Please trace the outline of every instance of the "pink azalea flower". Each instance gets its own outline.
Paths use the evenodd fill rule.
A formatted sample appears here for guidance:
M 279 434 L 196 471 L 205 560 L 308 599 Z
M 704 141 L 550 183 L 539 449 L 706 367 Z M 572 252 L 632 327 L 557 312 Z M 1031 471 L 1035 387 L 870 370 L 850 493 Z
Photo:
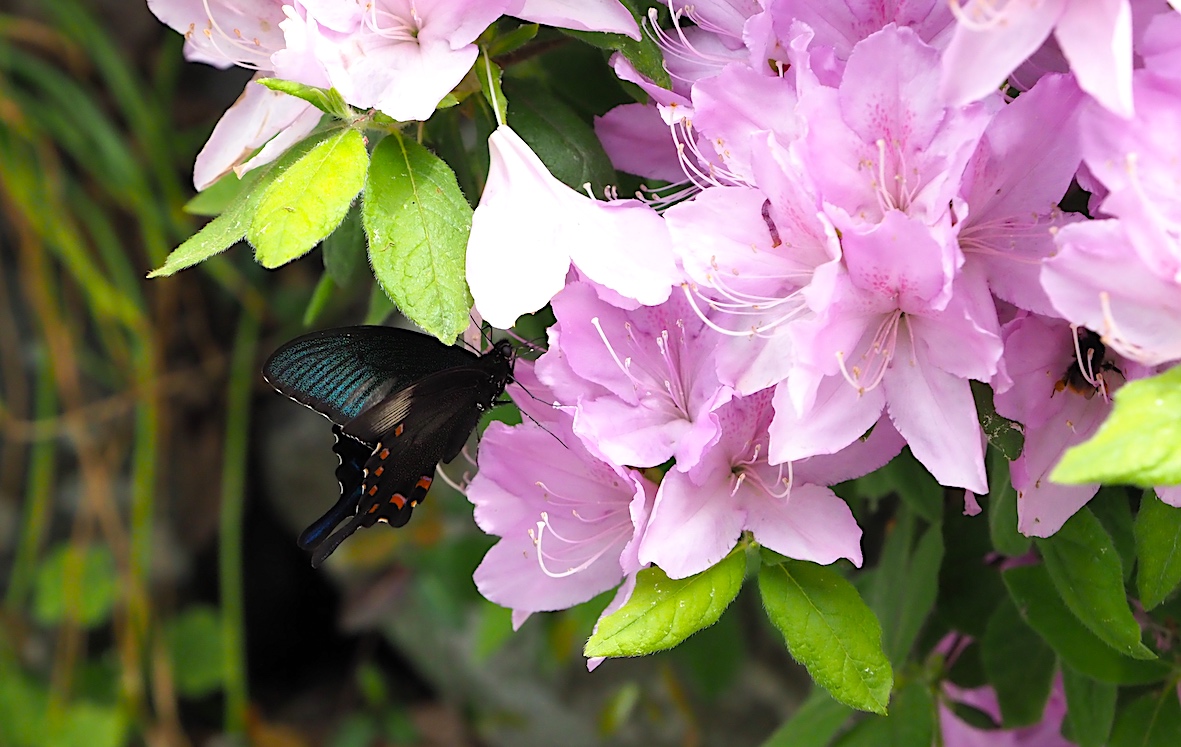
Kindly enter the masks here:
M 808 464 L 771 466 L 767 461 L 767 426 L 771 418 L 770 389 L 756 395 L 733 400 L 717 411 L 721 426 L 721 438 L 689 473 L 670 471 L 661 483 L 648 525 L 639 547 L 639 561 L 655 563 L 672 578 L 681 578 L 698 573 L 720 561 L 732 549 L 743 531 L 751 531 L 757 542 L 786 556 L 826 564 L 845 557 L 859 566 L 862 560 L 860 545 L 861 532 L 847 505 L 827 488 L 812 481 L 832 479 L 842 470 L 830 462 L 819 466 L 817 479 L 808 474 Z M 843 457 L 844 475 L 855 476 L 877 469 L 900 451 L 903 442 L 888 424 L 881 425 L 866 442 L 855 445 Z
M 494 422 L 485 432 L 479 448 L 479 471 L 466 492 L 475 506 L 475 520 L 482 530 L 502 539 L 489 551 L 474 574 L 479 592 L 493 602 L 514 609 L 517 625 L 527 613 L 562 609 L 583 602 L 619 584 L 625 575 L 639 571 L 637 535 L 642 531 L 655 496 L 655 486 L 635 470 L 608 464 L 590 454 L 573 434 L 569 414 L 560 410 L 526 406 L 540 424 L 528 420 L 514 427 Z M 530 395 L 513 386 L 512 397 L 521 403 L 553 396 L 532 375 L 528 363 L 518 362 L 514 376 L 525 383 Z
M 1103 212 L 1119 220 L 1087 221 L 1062 228 L 1055 237 L 1059 253 L 1045 263 L 1041 280 L 1056 310 L 1066 319 L 1099 332 L 1105 343 L 1120 353 L 1151 366 L 1181 358 L 1181 197 L 1175 165 L 1181 156 L 1181 148 L 1167 133 L 1181 126 L 1181 79 L 1156 74 L 1152 69 L 1137 71 L 1135 82 L 1137 113 L 1131 120 L 1121 119 L 1093 105 L 1087 109 L 1081 123 L 1084 160 L 1092 173 L 1109 192 L 1100 205 Z
M 852 276 L 861 270 L 821 267 L 810 290 L 829 289 L 824 308 L 814 320 L 798 320 L 793 329 L 797 362 L 787 381 L 777 387 L 775 399 L 776 416 L 771 426 L 770 457 L 774 464 L 841 450 L 866 432 L 879 418 L 884 408 L 914 454 L 943 485 L 964 487 L 978 493 L 986 492 L 982 436 L 968 379 L 987 381 L 996 373 L 1001 347 L 995 309 L 983 277 L 974 272 L 960 272 L 944 309 L 934 309 L 925 298 L 938 291 L 943 271 L 928 258 L 896 256 L 887 261 L 883 254 L 881 264 L 871 268 L 875 278 L 889 269 L 897 275 L 877 292 L 861 289 Z M 915 251 L 921 245 L 912 238 L 892 243 Z
M 590 283 L 570 283 L 552 300 L 557 323 L 550 350 L 542 361 L 559 352 L 564 362 L 561 371 L 546 363 L 539 365 L 542 376 L 559 376 L 545 381 L 557 392 L 582 392 L 576 401 L 563 403 L 576 406 L 573 430 L 593 450 L 615 463 L 652 468 L 675 457 L 678 470 L 687 471 L 697 464 L 703 451 L 718 439 L 719 422 L 713 412 L 731 398 L 732 391 L 719 383 L 712 355 L 718 340 L 679 293 L 661 305 L 625 311 L 601 300 Z
M 1129 117 L 1133 114 L 1132 81 L 1132 12 L 1129 0 L 1047 0 L 1040 2 L 980 0 L 951 5 L 959 22 L 944 56 L 942 90 L 945 101 L 959 105 L 993 94 L 1018 65 L 1037 50 L 1052 33 L 1078 80 L 1080 87 L 1109 110 L 1123 117 Z
M 939 723 L 942 734 L 941 744 L 945 747 L 1072 747 L 1073 743 L 1065 739 L 1061 734 L 1062 723 L 1068 709 L 1060 676 L 1055 681 L 1040 722 L 1034 725 L 1015 729 L 1000 729 L 982 730 L 961 721 L 942 697 L 939 704 Z M 966 704 L 986 713 L 997 723 L 1001 723 L 1001 714 L 995 691 L 990 687 L 964 689 L 944 680 L 942 688 L 947 698 Z
M 958 224 L 958 242 L 969 266 L 979 264 L 996 296 L 1021 308 L 1044 314 L 1055 313 L 1040 283 L 1041 262 L 1054 252 L 1053 230 L 1080 217 L 1063 215 L 1057 206 L 1082 160 L 1077 131 L 1077 117 L 1083 94 L 1069 77 L 1053 75 L 1042 78 L 1034 87 L 1000 110 L 992 119 L 964 175 L 960 194 L 966 203 L 966 215 Z
M 533 151 L 509 127 L 502 125 L 488 138 L 491 158 L 488 180 L 473 217 L 467 255 L 467 279 L 478 310 L 492 325 L 508 329 L 520 315 L 541 309 L 563 286 L 572 262 L 588 279 L 634 301 L 652 306 L 668 300 L 672 285 L 679 281 L 664 223 L 652 208 L 636 200 L 598 201 L 571 189 L 553 177 Z
M 997 412 L 1024 425 L 1025 445 L 1021 456 L 1011 464 L 1011 479 L 1018 496 L 1018 530 L 1029 536 L 1046 537 L 1054 533 L 1097 492 L 1099 485 L 1063 485 L 1050 482 L 1048 477 L 1066 449 L 1090 438 L 1111 410 L 1110 395 L 1130 376 L 1144 375 L 1145 369 L 1108 351 L 1096 360 L 1096 349 L 1087 343 L 1093 333 L 1081 329 L 1077 338 L 1068 322 L 1024 312 L 1003 327 L 1005 367 L 1012 386 L 998 389 L 995 398 Z

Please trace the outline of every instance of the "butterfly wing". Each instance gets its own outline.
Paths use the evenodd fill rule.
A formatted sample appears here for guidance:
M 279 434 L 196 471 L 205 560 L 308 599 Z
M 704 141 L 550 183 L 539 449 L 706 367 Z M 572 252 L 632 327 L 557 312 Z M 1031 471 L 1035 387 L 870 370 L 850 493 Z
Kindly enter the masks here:
M 277 349 L 264 365 L 263 377 L 281 393 L 329 418 L 335 424 L 342 425 L 354 419 L 389 395 L 433 373 L 457 367 L 470 367 L 480 360 L 478 356 L 461 348 L 446 345 L 431 336 L 408 330 L 377 326 L 356 326 L 323 330 L 296 338 Z
M 297 541 L 299 548 L 310 550 L 320 545 L 332 530 L 341 522 L 357 513 L 357 508 L 361 497 L 365 465 L 374 450 L 371 444 L 365 444 L 343 435 L 340 426 L 334 425 L 332 429 L 336 440 L 332 450 L 337 454 L 340 462 L 336 470 L 336 475 L 340 488 L 340 497 L 333 507 L 301 533 Z
M 388 397 L 342 428 L 344 437 L 375 444 L 367 460 L 353 518 L 315 548 L 311 564 L 317 566 L 357 529 L 382 521 L 398 528 L 407 523 L 413 510 L 425 497 L 433 481 L 437 463 L 455 459 L 483 413 L 493 405 L 511 374 L 511 361 L 492 360 L 486 355 L 475 365 L 450 369 L 427 376 Z

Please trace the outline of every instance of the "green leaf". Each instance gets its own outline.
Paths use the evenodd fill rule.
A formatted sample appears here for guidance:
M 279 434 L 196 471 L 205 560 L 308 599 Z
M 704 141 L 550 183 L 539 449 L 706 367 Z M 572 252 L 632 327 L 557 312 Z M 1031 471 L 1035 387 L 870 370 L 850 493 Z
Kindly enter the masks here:
M 322 256 L 325 270 L 339 288 L 347 290 L 355 288 L 367 274 L 366 238 L 359 207 L 354 204 L 339 227 L 322 242 Z
M 944 625 L 975 637 L 983 636 L 988 617 L 1007 594 L 997 569 L 985 563 L 984 558 L 992 549 L 988 525 L 978 517 L 964 516 L 961 511 L 948 511 L 943 521 L 945 553 L 940 573 L 936 615 Z
M 318 319 L 333 297 L 335 285 L 327 273 L 323 273 L 318 282 L 306 307 L 302 321 L 303 327 L 311 327 Z
M 354 111 L 344 100 L 340 93 L 334 88 L 325 89 L 288 80 L 273 78 L 261 78 L 254 81 L 266 88 L 293 96 L 309 103 L 321 111 L 340 119 L 347 119 L 354 115 Z
M 1181 510 L 1164 504 L 1152 491 L 1146 491 L 1135 520 L 1134 529 L 1136 552 L 1139 561 L 1136 580 L 1140 600 L 1146 609 L 1153 609 L 1164 601 L 1181 581 Z
M 1128 603 L 1124 589 L 1122 565 L 1110 537 L 1092 513 L 1084 506 L 1050 538 L 1036 540 L 1048 572 L 1061 598 L 1082 623 L 1104 642 L 1124 654 L 1138 659 L 1153 659 L 1156 655 L 1141 642 L 1141 630 Z
M 694 634 L 672 651 L 671 655 L 678 665 L 686 671 L 690 680 L 707 700 L 715 700 L 730 688 L 743 670 L 747 658 L 744 646 L 745 633 L 734 611 L 736 607 L 730 606 L 730 614 L 723 614 L 716 623 Z
M 851 584 L 831 568 L 803 561 L 785 560 L 779 564 L 765 565 L 759 575 L 759 584 L 764 606 L 772 623 L 780 630 L 793 657 L 805 666 L 815 682 L 823 687 L 838 701 L 852 707 L 881 714 L 885 714 L 893 681 L 891 666 L 882 648 L 880 623 Z
M 395 133 L 378 144 L 373 153 L 369 182 L 361 210 L 368 241 L 370 262 L 381 286 L 405 316 L 449 345 L 467 327 L 472 300 L 466 284 L 465 265 L 466 248 L 473 211 L 463 196 L 449 167 L 424 147 Z
M 745 552 L 740 547 L 715 565 L 703 572 L 683 579 L 671 580 L 657 567 L 646 568 L 638 574 L 635 589 L 631 597 L 623 607 L 600 621 L 585 647 L 584 652 L 587 657 L 606 656 L 634 656 L 647 654 L 673 647 L 694 633 L 715 623 L 737 594 L 742 585 L 746 566 Z
M 1122 483 L 1148 487 L 1181 483 L 1181 386 L 1181 365 L 1156 376 L 1127 383 L 1114 393 L 1114 409 L 1091 439 L 1068 450 L 1049 478 L 1054 481 L 1069 484 L 1092 483 Z
M 990 490 L 988 498 L 987 515 L 992 545 L 997 552 L 1012 557 L 1018 557 L 1027 553 L 1032 543 L 1032 539 L 1020 533 L 1017 528 L 1017 494 L 1011 483 L 1009 459 L 996 448 L 989 450 L 986 458 Z
M 1062 668 L 1063 687 L 1067 704 L 1066 724 L 1069 728 L 1072 740 L 1081 747 L 1103 747 L 1107 742 L 1114 720 L 1118 687 L 1110 683 L 1099 682 L 1080 673 L 1064 664 Z
M 616 181 L 616 175 L 610 160 L 592 128 L 565 103 L 536 84 L 509 79 L 505 81 L 504 89 L 511 103 L 507 120 L 509 125 L 534 151 L 554 177 L 579 192 L 583 192 L 583 185 L 589 183 L 593 194 L 600 195 L 606 186 Z
M 265 188 L 247 232 L 247 238 L 255 250 L 256 260 L 265 268 L 274 269 L 305 254 L 340 225 L 354 199 L 365 185 L 368 156 L 363 135 L 354 129 L 340 130 L 319 143 Z
M 193 215 L 211 217 L 216 216 L 226 211 L 237 198 L 253 188 L 265 168 L 257 168 L 245 173 L 240 179 L 233 171 L 224 175 L 196 195 L 184 205 L 184 212 Z
M 1125 586 L 1131 581 L 1133 568 L 1136 560 L 1132 513 L 1129 488 L 1122 486 L 1102 486 L 1095 495 L 1087 504 L 1087 508 L 1093 513 L 1109 536 L 1120 560 Z
M 69 619 L 84 627 L 92 627 L 107 621 L 118 594 L 118 582 L 115 561 L 110 549 L 104 545 L 76 547 L 63 542 L 50 552 L 39 569 L 36 581 L 33 614 L 41 624 L 54 625 Z
M 1169 667 L 1160 661 L 1148 661 L 1133 659 L 1122 655 L 1105 645 L 1072 614 L 1055 590 L 1054 584 L 1044 566 L 1032 565 L 1012 568 L 1002 572 L 1004 582 L 1023 619 L 1050 645 L 1064 662 L 1085 675 L 1104 682 L 1120 684 L 1145 684 L 1159 681 L 1169 673 Z
M 763 743 L 762 747 L 826 747 L 854 713 L 849 707 L 837 702 L 822 688 L 817 687 L 787 721 L 782 725 Z
M 1177 687 L 1171 684 L 1161 692 L 1148 694 L 1131 703 L 1119 714 L 1109 742 L 1109 747 L 1175 747 L 1181 743 L 1181 706 L 1178 701 Z
M 535 23 L 523 24 L 512 30 L 499 35 L 492 39 L 487 48 L 488 55 L 494 57 L 515 51 L 533 39 L 539 31 L 539 25 Z
M 990 444 L 1010 461 L 1017 459 L 1021 454 L 1024 444 L 1024 434 L 1021 424 L 999 415 L 995 409 L 992 389 L 986 384 L 976 381 L 970 381 L 971 386 L 980 424 Z
M 40 747 L 49 743 L 47 716 L 49 697 L 45 686 L 22 673 L 7 656 L 0 663 L 0 745 L 16 747 Z
M 980 655 L 989 682 L 995 689 L 1005 728 L 1015 728 L 1040 722 L 1049 697 L 1056 669 L 1057 659 L 1052 649 L 1031 629 L 1025 624 L 1013 603 L 1007 599 L 990 617 L 981 645 Z
M 565 33 L 601 49 L 619 51 L 627 58 L 640 73 L 661 87 L 671 89 L 671 79 L 664 67 L 662 54 L 660 48 L 649 34 L 641 32 L 641 40 L 638 41 L 622 34 L 591 32 L 561 29 Z M 639 24 L 643 21 L 645 6 L 639 5 L 631 0 L 621 0 Z
M 508 118 L 508 102 L 502 87 L 503 72 L 499 66 L 491 62 L 485 54 L 476 60 L 474 68 L 485 98 L 494 110 L 496 122 L 506 122 Z
M 252 185 L 245 186 L 222 213 L 169 254 L 164 265 L 148 274 L 148 278 L 167 276 L 199 263 L 227 249 L 245 237 L 263 196 L 272 184 L 282 176 L 311 150 L 339 131 L 334 129 L 328 129 L 315 133 L 290 148 L 274 162 L 255 170 L 260 172 Z
M 865 720 L 835 743 L 836 747 L 928 747 L 934 743 L 935 718 L 936 710 L 931 691 L 921 681 L 911 681 L 896 693 L 890 705 L 890 713 L 885 716 L 874 716 Z
M 924 623 L 934 606 L 938 588 L 938 577 L 943 556 L 942 525 L 936 524 L 927 529 L 918 543 L 914 546 L 915 524 L 914 514 L 909 511 L 900 511 L 893 525 L 889 528 L 878 569 L 878 574 L 866 599 L 882 625 L 884 649 L 893 665 L 898 667 L 905 661 Z
M 69 706 L 61 720 L 51 723 L 51 729 L 54 733 L 49 742 L 57 747 L 120 747 L 126 743 L 127 722 L 120 710 L 113 706 L 103 706 L 83 701 L 73 703 Z
M 224 682 L 223 649 L 221 621 L 216 608 L 201 605 L 189 607 L 174 618 L 166 628 L 166 636 L 173 663 L 173 675 L 178 693 L 185 697 L 199 698 L 210 694 L 221 688 Z
M 396 310 L 392 302 L 378 283 L 374 283 L 371 291 L 366 314 L 362 323 L 368 325 L 383 324 L 388 317 Z

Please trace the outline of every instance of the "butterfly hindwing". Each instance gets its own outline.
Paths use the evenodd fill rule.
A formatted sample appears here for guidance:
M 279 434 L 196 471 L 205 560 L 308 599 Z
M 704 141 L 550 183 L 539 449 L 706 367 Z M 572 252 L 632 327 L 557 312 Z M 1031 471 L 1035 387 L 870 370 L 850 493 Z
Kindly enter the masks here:
M 338 524 L 356 513 L 362 492 L 365 465 L 372 452 L 372 447 L 342 434 L 340 426 L 334 425 L 332 429 L 336 440 L 332 449 L 341 461 L 336 470 L 336 475 L 340 488 L 340 497 L 333 507 L 301 533 L 297 541 L 298 546 L 303 549 L 311 549 L 323 542 L 325 538 Z
M 282 346 L 268 359 L 263 370 L 264 378 L 280 392 L 322 414 L 338 425 L 343 425 L 389 395 L 430 374 L 446 369 L 473 365 L 479 357 L 461 348 L 445 345 L 433 337 L 409 330 L 375 326 L 357 326 L 324 330 L 299 337 Z

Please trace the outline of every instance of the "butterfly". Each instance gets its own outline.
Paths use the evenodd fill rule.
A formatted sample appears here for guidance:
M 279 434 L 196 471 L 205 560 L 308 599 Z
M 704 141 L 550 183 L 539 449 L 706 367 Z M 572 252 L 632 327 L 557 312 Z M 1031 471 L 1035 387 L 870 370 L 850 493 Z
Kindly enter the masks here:
M 497 404 L 512 376 L 515 354 L 511 343 L 502 340 L 483 356 L 439 342 L 435 337 L 413 331 L 379 326 L 357 326 L 322 330 L 296 338 L 277 349 L 263 366 L 263 377 L 281 393 L 330 419 L 336 439 L 333 449 L 341 461 L 335 473 L 342 489 L 337 503 L 299 535 L 298 546 L 312 552 L 312 567 L 318 567 L 344 540 L 360 528 L 383 522 L 397 528 L 406 524 L 414 508 L 425 498 L 439 462 L 452 461 L 459 453 L 484 412 Z

